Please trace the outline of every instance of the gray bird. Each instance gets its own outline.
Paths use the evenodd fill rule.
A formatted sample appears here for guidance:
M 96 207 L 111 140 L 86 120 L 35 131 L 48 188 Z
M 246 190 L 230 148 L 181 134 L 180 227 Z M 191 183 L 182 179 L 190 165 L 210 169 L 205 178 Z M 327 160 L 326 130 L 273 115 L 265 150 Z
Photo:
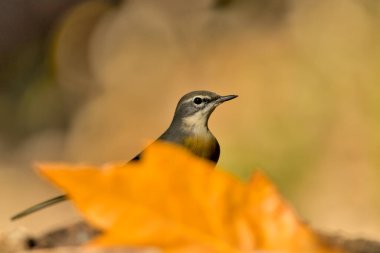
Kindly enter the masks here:
M 226 101 L 236 98 L 238 95 L 233 95 L 221 96 L 215 93 L 208 91 L 193 91 L 183 96 L 178 103 L 175 112 L 173 119 L 169 127 L 157 140 L 169 142 L 183 146 L 197 156 L 211 161 L 217 163 L 220 153 L 220 147 L 218 141 L 210 131 L 208 127 L 208 120 L 211 114 L 217 106 Z M 11 220 L 15 220 L 40 210 L 44 208 L 68 199 L 66 195 L 61 195 L 37 204 L 11 217 Z M 130 161 L 138 161 L 142 152 L 135 157 Z

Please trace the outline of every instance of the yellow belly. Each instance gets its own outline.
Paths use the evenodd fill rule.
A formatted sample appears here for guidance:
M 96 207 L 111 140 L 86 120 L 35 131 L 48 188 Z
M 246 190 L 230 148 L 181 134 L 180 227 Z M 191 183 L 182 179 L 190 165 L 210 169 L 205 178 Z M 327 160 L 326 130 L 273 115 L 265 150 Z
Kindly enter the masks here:
M 184 139 L 183 145 L 193 153 L 199 157 L 208 159 L 213 156 L 214 152 L 216 152 L 216 144 L 214 138 L 210 137 L 197 137 L 191 136 Z

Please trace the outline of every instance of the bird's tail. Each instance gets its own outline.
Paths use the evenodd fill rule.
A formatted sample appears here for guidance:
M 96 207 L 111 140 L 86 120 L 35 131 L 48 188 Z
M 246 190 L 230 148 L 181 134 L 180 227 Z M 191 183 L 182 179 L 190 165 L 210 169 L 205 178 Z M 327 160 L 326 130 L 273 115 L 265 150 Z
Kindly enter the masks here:
M 32 206 L 22 211 L 11 217 L 12 222 L 13 221 L 28 215 L 33 213 L 42 209 L 50 206 L 63 201 L 67 199 L 67 195 L 61 195 L 48 200 L 47 200 Z

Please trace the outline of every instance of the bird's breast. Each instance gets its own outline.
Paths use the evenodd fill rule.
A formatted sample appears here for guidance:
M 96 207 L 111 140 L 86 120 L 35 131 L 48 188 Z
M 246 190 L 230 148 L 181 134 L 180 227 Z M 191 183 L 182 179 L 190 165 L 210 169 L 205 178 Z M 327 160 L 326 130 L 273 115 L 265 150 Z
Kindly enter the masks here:
M 208 133 L 201 136 L 197 135 L 197 136 L 192 135 L 192 136 L 185 137 L 183 141 L 183 145 L 193 153 L 199 157 L 217 162 L 217 161 L 219 157 L 219 145 L 217 141 L 214 136 L 210 133 Z

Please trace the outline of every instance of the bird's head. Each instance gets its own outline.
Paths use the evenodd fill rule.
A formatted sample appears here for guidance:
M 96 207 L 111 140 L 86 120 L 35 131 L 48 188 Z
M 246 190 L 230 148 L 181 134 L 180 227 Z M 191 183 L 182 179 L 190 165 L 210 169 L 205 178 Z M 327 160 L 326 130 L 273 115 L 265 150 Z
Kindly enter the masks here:
M 190 127 L 200 127 L 207 126 L 208 119 L 216 107 L 226 101 L 233 99 L 237 97 L 237 95 L 233 95 L 221 96 L 215 93 L 208 91 L 193 91 L 183 96 L 178 103 L 175 113 L 174 120 Z

